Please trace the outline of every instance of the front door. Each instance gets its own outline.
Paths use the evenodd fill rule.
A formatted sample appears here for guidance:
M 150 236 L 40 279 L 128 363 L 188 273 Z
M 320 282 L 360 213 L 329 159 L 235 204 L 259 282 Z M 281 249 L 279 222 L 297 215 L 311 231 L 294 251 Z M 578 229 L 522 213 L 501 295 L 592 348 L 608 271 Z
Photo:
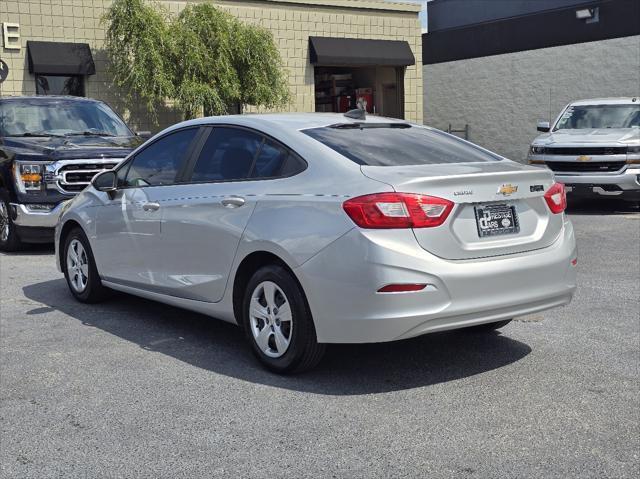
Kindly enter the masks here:
M 156 276 L 166 258 L 166 252 L 162 250 L 161 237 L 161 222 L 164 206 L 171 197 L 178 194 L 176 182 L 184 167 L 199 128 L 188 128 L 169 133 L 147 146 L 118 170 L 119 188 L 111 198 L 105 194 L 103 206 L 99 207 L 96 217 L 95 240 L 97 247 L 96 261 L 101 275 L 104 279 L 139 288 L 155 290 L 158 283 Z

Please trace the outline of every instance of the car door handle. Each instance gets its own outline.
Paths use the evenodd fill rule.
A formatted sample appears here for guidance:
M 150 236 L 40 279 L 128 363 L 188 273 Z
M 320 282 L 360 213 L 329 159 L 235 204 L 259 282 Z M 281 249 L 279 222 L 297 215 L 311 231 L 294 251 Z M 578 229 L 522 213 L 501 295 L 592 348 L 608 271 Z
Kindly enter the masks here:
M 241 197 L 237 197 L 232 197 L 226 198 L 221 201 L 222 205 L 228 208 L 234 208 L 243 206 L 245 203 L 245 199 Z
M 156 202 L 150 202 L 142 204 L 142 207 L 144 211 L 155 211 L 159 210 L 160 206 L 160 204 Z

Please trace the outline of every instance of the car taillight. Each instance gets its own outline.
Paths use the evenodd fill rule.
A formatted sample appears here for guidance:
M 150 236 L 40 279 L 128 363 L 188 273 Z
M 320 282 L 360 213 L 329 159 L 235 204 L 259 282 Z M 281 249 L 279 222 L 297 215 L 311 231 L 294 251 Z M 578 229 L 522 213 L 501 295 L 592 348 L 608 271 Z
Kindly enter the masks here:
M 377 193 L 353 198 L 344 202 L 343 207 L 348 216 L 359 226 L 363 228 L 376 229 L 409 228 L 422 228 L 439 226 L 445 221 L 453 208 L 454 203 L 446 199 L 424 195 L 403 193 Z
M 566 191 L 563 183 L 554 183 L 544 195 L 544 197 L 551 212 L 555 214 L 561 213 L 566 209 L 567 205 Z

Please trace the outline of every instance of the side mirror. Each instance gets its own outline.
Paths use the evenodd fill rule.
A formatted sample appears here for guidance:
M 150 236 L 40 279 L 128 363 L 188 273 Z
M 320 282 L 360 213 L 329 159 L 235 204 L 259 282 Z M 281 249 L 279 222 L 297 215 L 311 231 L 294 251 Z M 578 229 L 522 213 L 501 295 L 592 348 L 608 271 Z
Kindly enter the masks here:
M 150 138 L 152 135 L 151 131 L 139 131 L 135 132 L 136 135 L 137 136 L 145 140 Z
M 537 126 L 537 131 L 542 132 L 549 132 L 550 130 L 550 123 L 547 121 L 538 121 Z
M 117 187 L 117 175 L 115 171 L 109 170 L 104 172 L 103 172 L 94 177 L 92 184 L 95 189 L 103 192 L 112 193 L 116 191 Z

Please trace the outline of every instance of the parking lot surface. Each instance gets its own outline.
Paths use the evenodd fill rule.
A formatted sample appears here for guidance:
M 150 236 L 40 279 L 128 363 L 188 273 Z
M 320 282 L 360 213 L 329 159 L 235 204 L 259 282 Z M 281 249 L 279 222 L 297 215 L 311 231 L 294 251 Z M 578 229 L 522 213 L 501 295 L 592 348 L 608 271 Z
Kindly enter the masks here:
M 571 306 L 516 320 L 498 333 L 446 332 L 389 344 L 332 346 L 319 368 L 303 375 L 280 377 L 261 369 L 237 327 L 192 313 L 122 294 L 99 306 L 75 303 L 55 265 L 51 249 L 39 247 L 18 254 L 0 255 L 0 474 L 3 478 L 98 477 L 271 477 L 470 477 L 637 477 L 640 472 L 640 213 L 622 204 L 580 203 L 571 211 L 579 246 L 578 291 Z

